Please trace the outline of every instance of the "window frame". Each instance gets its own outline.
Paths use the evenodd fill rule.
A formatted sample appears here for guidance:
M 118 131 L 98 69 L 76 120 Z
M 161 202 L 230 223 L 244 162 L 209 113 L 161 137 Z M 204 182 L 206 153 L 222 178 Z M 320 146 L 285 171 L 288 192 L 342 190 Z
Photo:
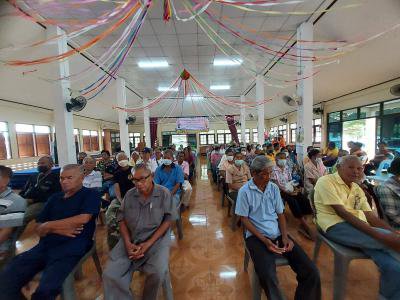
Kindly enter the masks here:
M 0 129 L 0 134 L 2 134 L 4 138 L 5 154 L 5 158 L 3 159 L 0 156 L 0 160 L 6 160 L 12 159 L 12 154 L 11 145 L 10 134 L 9 125 L 7 121 L 0 121 L 0 123 L 4 124 L 4 129 Z

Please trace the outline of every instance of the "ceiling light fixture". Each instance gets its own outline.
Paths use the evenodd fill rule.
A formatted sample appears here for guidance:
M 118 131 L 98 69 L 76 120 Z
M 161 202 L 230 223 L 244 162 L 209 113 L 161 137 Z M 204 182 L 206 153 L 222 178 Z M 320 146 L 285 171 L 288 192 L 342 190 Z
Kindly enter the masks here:
M 163 86 L 159 86 L 158 89 L 159 92 L 173 91 L 177 91 L 179 90 L 178 87 L 174 87 L 172 88 Z
M 164 61 L 140 61 L 138 62 L 138 66 L 141 68 L 161 68 L 168 67 L 169 65 L 167 61 L 163 60 Z
M 215 66 L 234 66 L 241 65 L 243 61 L 243 60 L 239 58 L 225 59 L 219 59 L 215 58 L 213 64 Z
M 211 85 L 210 88 L 210 90 L 228 90 L 232 87 L 229 85 Z

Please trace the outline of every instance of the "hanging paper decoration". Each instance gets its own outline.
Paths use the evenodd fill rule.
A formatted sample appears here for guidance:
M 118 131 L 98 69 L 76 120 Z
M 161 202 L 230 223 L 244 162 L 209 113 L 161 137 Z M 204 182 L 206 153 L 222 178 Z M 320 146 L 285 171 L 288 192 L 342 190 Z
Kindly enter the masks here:
M 184 69 L 181 74 L 180 77 L 181 78 L 184 80 L 188 80 L 190 77 L 191 76 L 189 72 L 185 69 Z
M 163 20 L 167 22 L 169 21 L 172 15 L 171 5 L 170 0 L 164 0 L 164 5 L 163 5 L 164 7 Z

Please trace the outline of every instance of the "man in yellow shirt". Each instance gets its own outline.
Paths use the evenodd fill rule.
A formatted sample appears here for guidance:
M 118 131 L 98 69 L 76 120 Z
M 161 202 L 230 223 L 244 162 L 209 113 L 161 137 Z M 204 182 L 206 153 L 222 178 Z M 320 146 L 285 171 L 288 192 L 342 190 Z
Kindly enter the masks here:
M 336 162 L 338 157 L 339 151 L 339 150 L 334 142 L 329 142 L 328 145 L 328 147 L 324 149 L 323 154 L 323 159 L 324 165 L 328 167 L 332 167 Z
M 400 299 L 400 235 L 394 231 L 391 227 L 373 214 L 363 191 L 356 183 L 361 177 L 363 173 L 363 167 L 361 161 L 355 156 L 344 156 L 339 164 L 337 173 L 321 177 L 316 184 L 314 197 L 317 216 L 317 223 L 328 238 L 338 243 L 346 246 L 359 248 L 375 262 L 381 273 L 380 295 L 385 299 L 391 300 Z

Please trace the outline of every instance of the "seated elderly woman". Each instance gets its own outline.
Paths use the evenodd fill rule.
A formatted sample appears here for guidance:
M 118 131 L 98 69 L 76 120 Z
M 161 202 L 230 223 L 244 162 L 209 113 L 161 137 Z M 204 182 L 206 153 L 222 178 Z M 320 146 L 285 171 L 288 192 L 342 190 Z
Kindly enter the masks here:
M 390 173 L 394 175 L 387 180 L 386 180 L 384 184 L 381 184 L 376 187 L 375 191 L 381 205 L 384 213 L 388 220 L 390 225 L 397 230 L 400 230 L 400 157 L 394 159 L 390 166 L 388 170 L 389 174 Z
M 300 227 L 299 232 L 308 238 L 313 240 L 313 234 L 307 223 L 305 216 L 313 213 L 309 202 L 307 198 L 303 196 L 300 189 L 292 184 L 292 175 L 287 164 L 286 154 L 282 152 L 276 156 L 276 166 L 273 167 L 271 178 L 272 181 L 277 184 L 281 192 L 282 199 L 287 202 L 292 213 L 294 217 L 300 221 Z
M 316 149 L 313 149 L 308 152 L 308 156 L 310 160 L 304 167 L 304 186 L 306 194 L 309 195 L 312 191 L 313 190 L 316 183 L 319 178 L 327 174 L 327 170 L 322 161 L 321 154 L 320 150 Z
M 147 274 L 143 292 L 143 299 L 157 299 L 158 290 L 168 269 L 170 241 L 170 227 L 173 220 L 175 207 L 172 200 L 171 194 L 167 188 L 154 183 L 151 171 L 143 164 L 139 164 L 134 168 L 132 180 L 135 184 L 135 188 L 131 189 L 125 196 L 118 214 L 118 220 L 120 228 L 121 236 L 117 244 L 111 252 L 110 257 L 103 275 L 104 299 L 134 299 L 130 287 L 134 271 L 142 271 Z

